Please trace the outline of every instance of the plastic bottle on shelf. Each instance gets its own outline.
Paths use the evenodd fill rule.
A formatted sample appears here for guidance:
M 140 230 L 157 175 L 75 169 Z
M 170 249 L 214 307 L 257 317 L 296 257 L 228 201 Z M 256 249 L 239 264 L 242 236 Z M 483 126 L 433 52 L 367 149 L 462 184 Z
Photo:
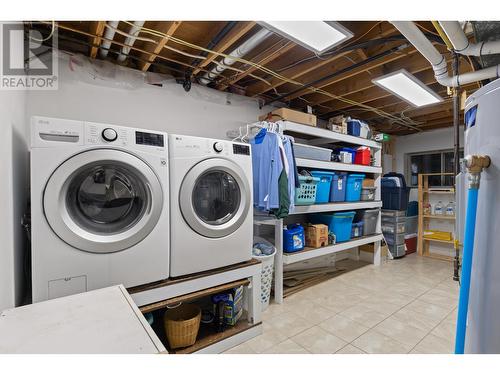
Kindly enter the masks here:
M 446 206 L 445 213 L 448 216 L 454 216 L 455 214 L 455 206 L 454 202 L 450 201 L 448 205 Z
M 424 215 L 431 215 L 432 213 L 432 209 L 431 204 L 427 202 L 427 203 L 424 204 L 423 209 Z
M 434 207 L 434 215 L 443 215 L 443 205 L 441 201 L 438 201 Z

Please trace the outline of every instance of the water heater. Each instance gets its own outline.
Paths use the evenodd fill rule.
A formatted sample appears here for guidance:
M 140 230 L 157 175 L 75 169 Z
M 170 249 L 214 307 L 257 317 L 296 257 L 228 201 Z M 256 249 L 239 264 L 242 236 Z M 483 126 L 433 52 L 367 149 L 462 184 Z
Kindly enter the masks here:
M 482 172 L 480 182 L 473 256 L 467 326 L 465 342 L 465 353 L 500 353 L 500 197 L 500 78 L 476 91 L 467 99 L 465 111 L 465 144 L 464 155 L 489 155 L 492 164 Z M 463 217 L 464 211 L 460 207 L 456 212 L 460 217 L 458 222 L 461 228 L 457 228 L 460 233 L 463 229 Z M 460 183 L 466 183 L 466 179 L 460 177 L 457 181 L 457 192 L 465 188 Z M 462 234 L 458 233 L 458 238 L 463 238 Z M 465 204 L 462 199 L 461 206 Z

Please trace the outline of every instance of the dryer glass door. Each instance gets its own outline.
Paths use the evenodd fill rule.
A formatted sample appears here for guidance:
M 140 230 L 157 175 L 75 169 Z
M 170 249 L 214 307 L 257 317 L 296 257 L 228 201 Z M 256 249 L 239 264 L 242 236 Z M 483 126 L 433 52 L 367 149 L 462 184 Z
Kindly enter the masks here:
M 199 163 L 188 172 L 183 181 L 180 191 L 179 202 L 183 216 L 190 227 L 198 233 L 207 237 L 217 238 L 229 235 L 240 227 L 248 214 L 251 198 L 249 182 L 241 168 L 236 164 L 228 160 L 215 158 L 205 160 Z
M 60 238 L 77 249 L 93 252 L 105 253 L 123 250 L 139 242 L 154 228 L 162 210 L 163 194 L 158 178 L 148 165 L 140 159 L 126 152 L 115 150 L 92 150 L 74 156 L 59 166 L 49 180 L 44 193 L 44 208 L 47 219 L 51 227 Z

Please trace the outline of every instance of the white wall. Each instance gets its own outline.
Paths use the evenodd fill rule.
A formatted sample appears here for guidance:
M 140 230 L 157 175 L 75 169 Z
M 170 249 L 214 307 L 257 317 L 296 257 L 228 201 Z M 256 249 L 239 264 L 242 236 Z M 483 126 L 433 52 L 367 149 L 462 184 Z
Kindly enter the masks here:
M 247 97 L 224 93 L 194 84 L 190 92 L 185 92 L 181 85 L 154 74 L 146 74 L 109 64 L 92 65 L 84 57 L 76 57 L 70 60 L 67 55 L 62 55 L 59 64 L 58 91 L 0 91 L 0 123 L 1 127 L 0 150 L 1 154 L 0 169 L 2 179 L 0 187 L 0 311 L 22 303 L 24 298 L 23 261 L 26 247 L 24 234 L 20 222 L 26 210 L 29 193 L 29 120 L 32 115 L 46 116 L 75 119 L 138 127 L 175 133 L 220 138 L 226 138 L 226 131 L 256 120 L 264 110 L 260 110 L 257 101 Z M 146 84 L 144 80 L 157 83 L 161 81 L 163 87 Z
M 21 219 L 26 210 L 26 205 L 28 194 L 28 152 L 26 144 L 25 111 L 25 103 L 26 93 L 22 91 L 6 91 L 0 90 L 0 174 L 1 178 L 0 185 L 0 311 L 20 304 L 24 296 L 23 263 L 25 244 L 24 235 L 21 225 Z M 23 45 L 13 46 L 22 49 Z
M 159 87 L 144 83 L 145 76 L 140 72 L 107 64 L 91 65 L 84 57 L 75 57 L 70 61 L 67 55 L 62 55 L 59 64 L 59 90 L 46 92 L 34 91 L 28 92 L 27 109 L 27 118 L 36 115 L 100 122 L 158 130 L 174 133 L 219 138 L 226 138 L 226 131 L 256 120 L 261 111 L 256 100 L 242 96 L 224 93 L 194 84 L 190 92 L 185 92 L 182 86 L 171 80 L 163 83 L 165 87 Z M 146 79 L 158 81 L 158 75 L 147 75 Z
M 449 127 L 432 131 L 418 133 L 410 135 L 397 137 L 395 141 L 395 145 L 396 171 L 400 173 L 404 173 L 405 163 L 405 154 L 419 152 L 423 152 L 440 150 L 453 149 L 454 145 L 454 136 L 453 127 Z M 463 148 L 463 126 L 460 129 L 460 144 Z
M 454 132 L 453 127 L 449 127 L 432 131 L 419 133 L 406 136 L 398 137 L 395 142 L 395 149 L 396 171 L 404 174 L 406 160 L 405 155 L 410 153 L 434 151 L 453 149 L 454 145 Z M 431 253 L 436 253 L 441 255 L 454 256 L 453 246 L 432 243 L 430 249 Z M 430 223 L 430 228 L 437 230 L 450 231 L 454 231 L 453 222 L 445 220 L 433 220 Z M 429 200 L 433 207 L 440 199 L 445 207 L 453 197 L 438 197 L 434 196 Z M 415 188 L 410 191 L 410 200 L 418 200 L 418 190 Z M 463 147 L 463 134 L 464 130 L 462 126 L 460 129 L 460 146 Z

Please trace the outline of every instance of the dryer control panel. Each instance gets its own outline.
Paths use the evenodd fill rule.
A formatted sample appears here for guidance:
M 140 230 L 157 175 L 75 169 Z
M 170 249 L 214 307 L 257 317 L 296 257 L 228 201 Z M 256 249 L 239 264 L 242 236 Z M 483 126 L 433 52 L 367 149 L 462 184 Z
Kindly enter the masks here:
M 226 156 L 224 157 L 238 156 L 249 157 L 251 153 L 249 145 L 237 143 L 229 141 L 191 136 L 179 135 L 170 135 L 170 147 L 174 149 L 176 157 L 210 156 Z

